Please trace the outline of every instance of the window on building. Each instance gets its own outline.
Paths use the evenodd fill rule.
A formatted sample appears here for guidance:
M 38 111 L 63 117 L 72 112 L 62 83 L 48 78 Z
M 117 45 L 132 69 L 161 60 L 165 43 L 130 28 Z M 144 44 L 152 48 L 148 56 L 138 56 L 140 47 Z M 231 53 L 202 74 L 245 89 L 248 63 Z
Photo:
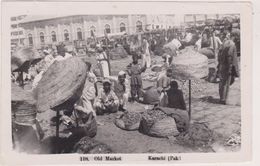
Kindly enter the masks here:
M 78 28 L 77 31 L 77 39 L 79 40 L 83 40 L 83 37 L 82 32 L 80 28 Z
M 16 27 L 17 29 L 17 24 L 12 24 L 11 27 L 15 29 Z
M 40 42 L 42 43 L 46 42 L 44 40 L 44 33 L 42 31 L 40 34 Z
M 136 24 L 136 31 L 139 32 L 143 30 L 142 26 L 142 22 L 141 21 L 137 21 Z
M 11 17 L 11 21 L 16 21 L 17 20 L 16 17 Z
M 105 27 L 105 31 L 107 34 L 111 33 L 110 25 L 106 24 Z
M 28 35 L 29 45 L 33 45 L 33 39 L 32 34 L 30 34 Z
M 152 24 L 152 29 L 154 29 L 154 24 Z
M 24 44 L 24 39 L 20 39 L 20 44 L 24 45 L 22 44 Z
M 23 35 L 23 31 L 19 31 L 19 35 Z
M 64 32 L 64 39 L 65 41 L 69 41 L 69 35 L 68 30 L 65 29 Z
M 159 25 L 156 25 L 156 29 L 159 29 Z
M 121 23 L 120 26 L 120 32 L 125 32 L 126 31 L 126 27 L 124 23 Z
M 52 42 L 56 42 L 57 41 L 56 36 L 56 34 L 53 30 L 51 33 Z

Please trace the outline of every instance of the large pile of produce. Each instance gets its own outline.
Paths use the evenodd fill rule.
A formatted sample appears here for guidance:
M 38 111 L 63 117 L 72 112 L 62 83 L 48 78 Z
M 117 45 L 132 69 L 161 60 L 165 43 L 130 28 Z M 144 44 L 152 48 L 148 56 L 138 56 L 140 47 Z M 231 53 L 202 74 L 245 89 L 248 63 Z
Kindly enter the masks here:
M 176 124 L 175 119 L 169 116 L 167 116 L 167 114 L 162 111 L 158 109 L 151 109 L 153 110 L 148 110 L 145 112 L 143 114 L 140 124 L 139 131 L 150 136 L 158 137 L 162 137 L 175 136 L 179 134 Z
M 134 112 L 125 112 L 125 113 L 120 116 L 120 117 L 115 120 L 115 125 L 120 128 L 126 130 L 137 130 L 139 128 L 139 124 L 140 124 L 141 117 L 140 113 Z
M 193 147 L 196 146 L 204 146 L 202 147 L 210 146 L 213 142 L 213 134 L 212 130 L 210 130 L 206 124 L 202 123 L 193 123 L 192 125 L 191 123 L 189 130 L 185 132 L 180 133 L 177 138 L 178 143 L 191 146 Z
M 72 152 L 74 153 L 87 154 L 105 154 L 112 153 L 112 152 L 111 148 L 107 145 L 98 141 L 92 139 L 88 137 L 84 137 L 78 142 L 77 142 L 73 148 Z
M 174 57 L 171 65 L 170 67 L 171 69 L 172 67 L 174 79 L 175 78 L 179 80 L 200 79 L 204 77 L 208 76 L 208 58 L 204 55 L 201 54 L 194 50 L 194 48 L 190 47 L 186 47 L 188 48 L 183 49 L 178 56 Z

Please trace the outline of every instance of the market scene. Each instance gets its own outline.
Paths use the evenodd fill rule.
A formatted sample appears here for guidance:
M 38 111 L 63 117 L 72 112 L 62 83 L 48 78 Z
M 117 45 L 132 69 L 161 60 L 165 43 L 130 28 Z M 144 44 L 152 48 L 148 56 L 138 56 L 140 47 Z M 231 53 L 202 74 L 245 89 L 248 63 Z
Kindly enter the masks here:
M 240 49 L 240 17 L 236 14 L 194 14 L 168 15 L 73 15 L 51 16 L 28 16 L 24 15 L 11 17 L 11 98 L 12 120 L 12 135 L 13 149 L 21 153 L 38 154 L 58 154 L 63 153 L 90 154 L 125 153 L 201 153 L 236 152 L 240 150 L 241 142 Z

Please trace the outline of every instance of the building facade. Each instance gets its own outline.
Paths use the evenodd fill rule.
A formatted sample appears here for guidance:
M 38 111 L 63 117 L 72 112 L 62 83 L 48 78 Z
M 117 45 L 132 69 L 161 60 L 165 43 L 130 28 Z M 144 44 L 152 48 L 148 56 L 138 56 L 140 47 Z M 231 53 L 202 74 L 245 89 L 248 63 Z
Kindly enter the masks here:
M 87 40 L 90 36 L 100 37 L 104 36 L 106 32 L 106 34 L 116 34 L 122 32 L 124 32 L 128 34 L 132 34 L 138 32 L 148 29 L 163 28 L 168 28 L 174 25 L 174 15 L 161 15 L 157 16 L 145 15 L 76 15 L 68 16 L 53 17 L 39 16 L 35 16 L 27 17 L 21 24 L 24 29 L 25 37 L 24 43 L 29 46 L 33 46 L 39 48 L 49 44 L 57 44 L 65 41 L 71 42 L 76 40 L 80 41 Z
M 11 20 L 11 45 L 17 46 L 18 45 L 23 45 L 24 43 L 24 41 L 25 37 L 24 30 L 21 26 L 22 20 L 27 16 L 25 15 L 19 15 L 21 16 L 17 16 L 11 17 L 10 22 Z

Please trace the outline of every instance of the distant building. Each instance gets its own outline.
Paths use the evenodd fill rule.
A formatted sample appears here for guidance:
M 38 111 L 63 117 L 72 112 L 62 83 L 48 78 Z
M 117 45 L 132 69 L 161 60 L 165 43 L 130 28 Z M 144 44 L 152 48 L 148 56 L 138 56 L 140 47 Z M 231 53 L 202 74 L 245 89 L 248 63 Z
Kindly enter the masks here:
M 11 17 L 11 43 L 13 46 L 22 45 L 24 44 L 24 40 L 25 38 L 24 34 L 24 30 L 21 26 L 21 24 L 22 20 L 27 16 L 25 15 L 21 15 L 19 16 Z
M 104 34 L 113 34 L 121 32 L 126 32 L 127 34 L 131 34 L 142 31 L 148 29 L 165 28 L 169 28 L 174 26 L 174 15 L 159 15 L 155 16 L 149 15 L 64 15 L 55 17 L 51 16 L 29 16 L 24 19 L 21 25 L 25 30 L 25 45 L 29 45 L 38 48 L 40 48 L 49 44 L 56 44 L 60 42 L 72 42 L 77 40 L 82 41 L 94 35 L 98 37 L 104 36 Z

